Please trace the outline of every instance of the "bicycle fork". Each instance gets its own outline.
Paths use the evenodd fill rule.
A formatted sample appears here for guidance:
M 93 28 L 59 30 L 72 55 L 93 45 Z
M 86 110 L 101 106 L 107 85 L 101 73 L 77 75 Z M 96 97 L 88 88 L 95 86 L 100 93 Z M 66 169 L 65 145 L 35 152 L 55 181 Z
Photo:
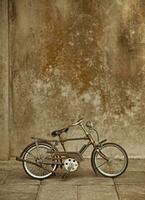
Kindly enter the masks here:
M 97 151 L 100 156 L 105 160 L 108 162 L 109 160 L 107 157 L 100 149 L 102 147 L 103 143 L 104 143 L 108 140 L 106 139 L 105 139 L 100 142 L 99 143 L 97 146 Z

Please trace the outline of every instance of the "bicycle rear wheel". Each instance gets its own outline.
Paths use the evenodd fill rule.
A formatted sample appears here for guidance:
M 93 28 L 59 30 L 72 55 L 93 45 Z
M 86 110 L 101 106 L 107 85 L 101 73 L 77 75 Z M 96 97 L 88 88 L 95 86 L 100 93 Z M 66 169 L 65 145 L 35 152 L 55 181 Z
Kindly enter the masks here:
M 103 147 L 97 147 L 93 150 L 91 158 L 91 161 L 92 167 L 95 173 L 99 172 L 101 174 L 104 176 L 109 177 L 116 177 L 124 173 L 127 168 L 128 164 L 128 157 L 126 152 L 120 145 L 113 143 L 106 143 L 101 146 Z
M 48 160 L 49 156 L 51 159 L 51 155 L 50 151 L 55 151 L 57 150 L 53 148 L 51 144 L 45 143 L 38 143 L 38 147 L 34 142 L 33 144 L 28 147 L 30 148 L 27 148 L 23 155 L 23 159 L 31 162 L 28 162 L 24 161 L 23 163 L 23 167 L 26 173 L 33 178 L 38 179 L 43 179 L 47 178 L 52 175 L 53 172 L 57 169 L 57 165 L 56 164 L 52 164 L 47 163 L 53 160 Z

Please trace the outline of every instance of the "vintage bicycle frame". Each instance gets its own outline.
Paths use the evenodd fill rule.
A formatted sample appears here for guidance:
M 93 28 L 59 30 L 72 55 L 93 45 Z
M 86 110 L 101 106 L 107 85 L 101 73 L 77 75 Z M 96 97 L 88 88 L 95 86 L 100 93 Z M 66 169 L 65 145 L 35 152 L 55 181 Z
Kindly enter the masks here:
M 57 151 L 59 152 L 53 152 L 53 154 L 60 155 L 64 154 L 62 153 L 72 154 L 77 153 L 75 154 L 82 155 L 80 157 L 82 156 L 84 152 L 88 149 L 88 147 L 92 145 L 94 148 L 98 148 L 98 152 L 102 158 L 105 158 L 103 159 L 108 160 L 107 158 L 100 150 L 101 145 L 107 141 L 107 139 L 105 139 L 101 141 L 99 141 L 99 135 L 96 129 L 92 128 L 92 130 L 94 130 L 97 134 L 98 139 L 98 143 L 96 143 L 91 134 L 87 131 L 82 123 L 79 124 L 79 125 L 85 134 L 85 137 L 70 138 L 64 139 L 60 136 L 62 135 L 57 136 L 59 137 L 59 140 L 47 140 L 47 141 L 52 143 L 53 142 L 54 142 L 54 146 L 53 144 L 52 149 L 60 143 L 64 151 L 63 152 Z M 88 143 L 83 145 L 78 152 L 67 152 L 66 148 L 65 147 L 64 143 L 71 141 L 78 141 L 81 140 L 88 141 Z M 41 141 L 44 139 L 33 137 L 33 139 L 36 139 L 35 143 L 36 142 L 37 144 L 37 139 L 39 142 L 39 140 Z
M 88 149 L 88 147 L 92 145 L 94 148 L 98 148 L 98 152 L 103 159 L 108 160 L 107 158 L 100 150 L 101 145 L 107 141 L 106 139 L 99 141 L 99 135 L 96 129 L 92 128 L 97 134 L 98 139 L 98 143 L 96 143 L 91 134 L 87 131 L 82 123 L 77 124 L 79 125 L 85 134 L 85 137 L 81 137 L 73 138 L 63 139 L 60 134 L 58 137 L 60 138 L 57 140 L 49 140 L 41 138 L 36 137 L 32 137 L 32 140 L 33 138 L 35 143 L 39 153 L 39 147 L 38 143 L 39 141 L 43 142 L 54 143 L 54 145 L 52 145 L 52 149 L 48 152 L 51 153 L 55 156 L 69 156 L 73 155 L 77 156 L 78 160 L 82 161 L 82 156 L 84 152 Z M 88 141 L 86 145 L 85 143 L 80 149 L 78 152 L 68 152 L 65 147 L 64 143 L 71 141 L 78 141 L 81 140 Z M 63 151 L 55 151 L 57 152 L 51 151 L 60 143 L 63 149 Z M 26 160 L 25 161 L 22 157 L 24 156 L 20 155 L 22 156 L 16 158 L 18 159 L 16 160 L 23 161 L 36 165 L 37 165 L 36 163 Z M 62 163 L 56 162 L 47 163 L 49 162 L 43 164 L 55 164 L 62 165 Z
M 33 143 L 29 144 L 21 153 L 20 157 L 16 157 L 16 160 L 23 162 L 23 167 L 27 174 L 34 178 L 42 179 L 48 177 L 52 174 L 54 174 L 58 167 L 65 170 L 62 178 L 64 178 L 71 172 L 76 171 L 79 166 L 79 162 L 83 160 L 83 154 L 91 144 L 93 148 L 91 155 L 91 159 L 90 157 L 92 167 L 96 175 L 98 172 L 101 174 L 108 177 L 115 177 L 120 175 L 126 170 L 128 163 L 128 157 L 126 151 L 122 147 L 115 143 L 106 143 L 107 140 L 105 139 L 101 141 L 99 139 L 99 134 L 93 125 L 92 121 L 88 121 L 84 124 L 82 123 L 83 119 L 81 119 L 76 122 L 70 125 L 69 126 L 59 130 L 56 130 L 51 133 L 52 137 L 57 137 L 57 139 L 50 140 L 36 137 L 31 138 L 34 139 Z M 107 163 L 110 170 L 113 160 L 112 153 L 114 150 L 110 152 L 111 155 L 105 153 L 107 147 L 114 147 L 122 153 L 123 157 L 123 164 L 119 171 L 115 172 L 114 170 L 110 172 L 100 169 L 101 166 Z M 74 126 L 78 126 L 82 129 L 84 133 L 84 137 L 70 138 L 66 139 L 62 137 L 61 133 L 66 133 L 69 129 L 69 128 Z M 85 141 L 79 151 L 67 151 L 65 147 L 65 143 L 71 141 Z M 29 166 L 27 163 L 31 164 L 43 169 L 43 174 L 41 175 L 31 172 L 31 168 L 29 171 Z M 93 132 L 97 133 L 97 140 L 94 136 Z M 120 158 L 120 154 L 118 158 L 115 151 L 115 159 Z M 46 149 L 42 155 L 42 149 Z M 44 176 L 44 171 L 49 171 L 45 174 Z M 100 163 L 97 159 L 101 160 L 101 164 Z M 58 147 L 57 149 L 57 145 L 59 145 Z M 33 157 L 33 159 L 30 158 Z M 103 158 L 103 163 L 102 161 Z

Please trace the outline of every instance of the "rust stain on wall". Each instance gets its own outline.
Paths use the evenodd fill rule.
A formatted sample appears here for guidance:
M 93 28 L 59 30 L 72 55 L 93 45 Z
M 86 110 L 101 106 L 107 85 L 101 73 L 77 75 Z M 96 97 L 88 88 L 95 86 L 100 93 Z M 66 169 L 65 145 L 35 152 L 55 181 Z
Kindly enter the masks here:
M 10 6 L 10 34 L 10 60 L 13 78 L 13 117 L 14 115 L 12 132 L 11 136 L 20 144 L 19 148 L 22 148 L 29 140 L 30 135 L 36 134 L 43 137 L 49 131 L 67 124 L 71 118 L 76 118 L 80 115 L 96 120 L 98 123 L 98 128 L 102 130 L 103 134 L 108 133 L 109 138 L 122 142 L 126 147 L 130 144 L 128 148 L 130 154 L 135 156 L 139 153 L 132 149 L 135 143 L 141 145 L 143 140 L 141 136 L 144 130 L 145 104 L 144 88 L 145 84 L 145 65 L 144 61 L 145 43 L 145 4 L 143 1 L 129 0 L 110 1 L 106 0 L 57 0 L 53 1 L 49 0 L 44 0 L 20 1 L 12 0 Z M 15 155 L 17 151 L 16 145 L 11 144 L 11 154 Z M 126 136 L 126 141 L 123 140 Z
M 99 62 L 100 55 L 99 49 L 97 42 L 102 35 L 103 23 L 102 25 L 100 10 L 94 6 L 90 3 L 84 4 L 72 1 L 67 2 L 69 9 L 71 6 L 71 11 L 69 17 L 67 14 L 67 21 L 61 14 L 62 11 L 57 4 L 49 4 L 49 9 L 54 10 L 54 13 L 50 13 L 46 10 L 44 18 L 45 18 L 42 28 L 45 27 L 45 29 L 41 31 L 42 42 L 41 51 L 43 56 L 41 69 L 43 74 L 51 68 L 55 69 L 57 68 L 60 72 L 60 78 L 68 82 L 72 83 L 73 88 L 80 90 L 81 93 L 90 86 L 89 82 L 94 79 L 93 65 L 97 65 L 99 69 L 100 60 Z M 48 18 L 52 19 L 49 23 Z M 82 86 L 77 83 L 81 82 Z
M 144 58 L 143 54 L 145 46 L 144 41 L 144 30 L 145 32 L 144 24 L 144 20 L 145 16 L 143 2 L 139 1 L 131 1 L 133 2 L 126 1 L 126 2 L 123 7 L 122 13 L 121 30 L 119 35 L 118 36 L 118 47 L 119 49 L 118 64 L 120 67 L 118 71 L 117 72 L 117 78 L 122 79 L 126 81 L 131 81 L 131 85 L 135 87 L 136 86 L 140 86 L 141 83 L 143 78 L 142 73 L 142 67 L 144 63 Z

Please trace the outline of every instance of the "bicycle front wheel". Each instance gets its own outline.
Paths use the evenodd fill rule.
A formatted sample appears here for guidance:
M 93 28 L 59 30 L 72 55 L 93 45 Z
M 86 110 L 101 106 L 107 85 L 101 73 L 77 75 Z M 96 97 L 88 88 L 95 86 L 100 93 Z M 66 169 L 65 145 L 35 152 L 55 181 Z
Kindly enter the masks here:
M 101 146 L 102 147 L 97 147 L 93 150 L 91 158 L 91 161 L 92 167 L 95 173 L 99 172 L 101 174 L 104 176 L 109 177 L 116 177 L 124 173 L 127 168 L 128 164 L 128 157 L 126 152 L 120 145 L 113 143 L 106 143 Z
M 52 162 L 51 156 L 51 152 L 54 151 L 56 151 L 57 150 L 53 148 L 51 144 L 43 143 L 38 143 L 37 147 L 35 143 L 31 144 L 26 150 L 23 155 L 23 159 L 27 161 L 24 161 L 23 163 L 23 167 L 26 173 L 33 178 L 38 179 L 43 179 L 47 178 L 52 175 L 52 174 L 57 168 L 57 164 L 50 164 L 48 163 Z

